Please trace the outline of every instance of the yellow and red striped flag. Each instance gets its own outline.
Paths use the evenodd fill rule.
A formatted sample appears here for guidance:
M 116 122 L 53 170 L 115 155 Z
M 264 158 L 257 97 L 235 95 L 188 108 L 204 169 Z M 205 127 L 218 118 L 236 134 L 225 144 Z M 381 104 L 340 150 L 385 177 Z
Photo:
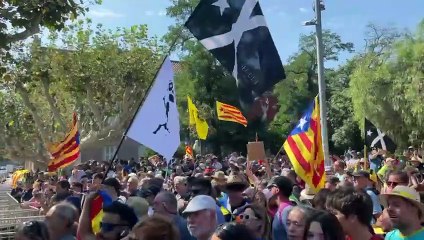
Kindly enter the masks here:
M 192 159 L 193 159 L 194 155 L 193 154 L 193 150 L 191 146 L 187 145 L 185 148 L 185 150 L 186 156 Z
M 224 121 L 229 121 L 238 123 L 246 127 L 248 123 L 247 120 L 239 109 L 231 105 L 216 101 L 216 106 L 218 119 Z
M 315 191 L 317 191 L 324 187 L 326 175 L 325 177 L 324 156 L 323 158 L 322 140 L 320 120 L 320 115 L 318 98 L 317 96 L 294 130 L 290 134 L 283 145 L 286 153 L 290 160 L 297 175 Z
M 52 158 L 48 165 L 48 171 L 53 172 L 59 169 L 61 169 L 71 164 L 77 160 L 80 154 L 80 139 L 77 122 L 77 116 L 75 112 L 73 115 L 73 121 L 71 129 L 67 135 L 65 136 L 64 140 L 59 143 L 49 146 L 49 151 L 52 157 Z

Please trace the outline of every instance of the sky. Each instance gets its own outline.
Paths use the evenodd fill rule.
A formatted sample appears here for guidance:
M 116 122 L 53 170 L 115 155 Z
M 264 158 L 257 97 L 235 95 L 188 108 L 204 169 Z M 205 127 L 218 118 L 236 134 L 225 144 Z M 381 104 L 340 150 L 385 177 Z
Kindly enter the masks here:
M 326 8 L 322 15 L 323 28 L 331 30 L 340 35 L 343 41 L 354 43 L 355 50 L 360 52 L 364 46 L 364 35 L 367 23 L 373 23 L 379 26 L 392 26 L 401 29 L 407 29 L 414 31 L 419 22 L 424 19 L 424 0 L 408 0 L 402 1 L 394 0 L 324 0 Z M 90 6 L 90 11 L 87 15 L 96 23 L 102 23 L 106 28 L 127 27 L 139 24 L 147 24 L 150 36 L 162 36 L 168 31 L 168 26 L 173 24 L 173 19 L 166 16 L 166 8 L 171 5 L 172 0 L 103 0 L 103 5 Z M 259 0 L 270 30 L 282 60 L 285 64 L 289 56 L 297 52 L 300 34 L 307 34 L 314 31 L 314 26 L 303 26 L 302 22 L 312 20 L 314 16 L 312 5 L 313 0 Z M 338 65 L 352 55 L 345 53 L 340 58 L 340 62 L 334 64 Z

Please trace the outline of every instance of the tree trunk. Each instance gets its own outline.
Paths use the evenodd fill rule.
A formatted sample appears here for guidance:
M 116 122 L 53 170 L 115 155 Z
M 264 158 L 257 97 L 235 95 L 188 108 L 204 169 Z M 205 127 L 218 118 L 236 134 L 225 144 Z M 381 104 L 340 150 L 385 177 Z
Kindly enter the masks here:
M 89 107 L 91 110 L 94 116 L 95 121 L 99 128 L 99 129 L 102 127 L 103 123 L 103 119 L 100 111 L 97 107 L 94 101 L 93 91 L 91 87 L 89 85 L 87 88 L 87 100 Z
M 54 117 L 57 122 L 58 120 L 59 126 L 60 124 L 61 131 L 65 132 L 66 130 L 66 125 L 62 118 L 58 109 L 55 105 L 55 101 L 49 92 L 49 89 L 50 85 L 47 79 L 43 77 L 42 80 L 42 84 L 43 92 L 47 100 Z
M 42 141 L 43 145 L 46 145 L 49 141 L 49 135 L 46 131 L 44 127 L 43 122 L 37 111 L 36 107 L 34 105 L 30 100 L 28 92 L 20 82 L 19 81 L 16 85 L 16 89 L 18 93 L 21 97 L 26 107 L 27 107 L 31 114 L 33 118 L 35 124 L 39 131 L 38 131 Z

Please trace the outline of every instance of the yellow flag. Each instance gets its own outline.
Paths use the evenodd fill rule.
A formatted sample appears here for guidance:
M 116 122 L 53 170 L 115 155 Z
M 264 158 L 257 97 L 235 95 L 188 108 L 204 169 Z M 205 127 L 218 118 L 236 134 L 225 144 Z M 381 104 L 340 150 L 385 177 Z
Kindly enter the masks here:
M 189 116 L 189 125 L 191 126 L 195 125 L 196 129 L 199 139 L 205 140 L 207 138 L 208 130 L 208 126 L 207 122 L 203 119 L 199 118 L 198 114 L 198 110 L 194 104 L 192 100 L 188 95 L 187 97 L 188 108 Z

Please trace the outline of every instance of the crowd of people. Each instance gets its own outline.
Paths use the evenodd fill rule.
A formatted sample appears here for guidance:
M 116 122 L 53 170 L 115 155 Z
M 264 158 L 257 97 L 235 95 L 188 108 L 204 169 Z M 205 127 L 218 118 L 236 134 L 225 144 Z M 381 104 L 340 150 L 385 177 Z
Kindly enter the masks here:
M 11 193 L 21 204 L 22 208 L 37 208 L 45 217 L 45 221 L 33 221 L 24 223 L 17 229 L 16 240 L 32 240 L 102 239 L 106 240 L 125 239 L 152 240 L 268 240 L 376 240 L 380 239 L 395 240 L 424 240 L 424 205 L 419 194 L 424 184 L 422 179 L 424 151 L 411 147 L 401 156 L 395 156 L 374 148 L 366 159 L 360 158 L 362 154 L 350 149 L 344 156 L 334 157 L 332 170 L 327 172 L 325 187 L 316 192 L 302 181 L 292 169 L 290 162 L 284 155 L 258 161 L 250 161 L 236 153 L 222 158 L 212 155 L 190 157 L 166 163 L 157 156 L 151 158 L 117 162 L 110 167 L 108 162 L 91 161 L 74 166 L 70 176 L 39 172 L 26 176 Z M 93 229 L 92 203 L 100 193 L 109 195 L 113 202 L 104 205 L 99 230 Z

